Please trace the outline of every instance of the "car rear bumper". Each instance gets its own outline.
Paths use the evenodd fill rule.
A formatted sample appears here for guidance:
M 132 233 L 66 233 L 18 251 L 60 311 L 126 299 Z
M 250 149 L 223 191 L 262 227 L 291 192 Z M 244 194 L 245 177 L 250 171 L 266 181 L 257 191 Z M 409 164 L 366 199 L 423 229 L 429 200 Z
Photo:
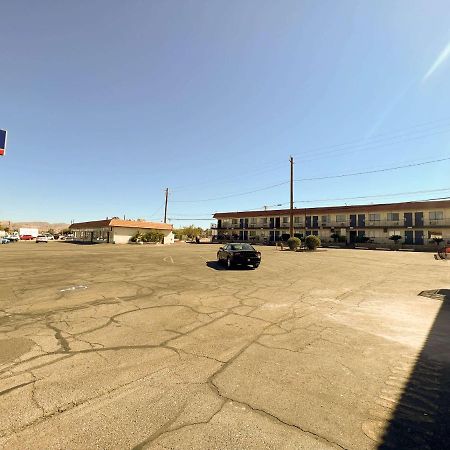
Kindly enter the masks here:
M 242 256 L 236 257 L 235 255 L 232 260 L 234 264 L 247 265 L 252 265 L 259 264 L 261 260 L 260 258 L 252 257 L 248 257 Z

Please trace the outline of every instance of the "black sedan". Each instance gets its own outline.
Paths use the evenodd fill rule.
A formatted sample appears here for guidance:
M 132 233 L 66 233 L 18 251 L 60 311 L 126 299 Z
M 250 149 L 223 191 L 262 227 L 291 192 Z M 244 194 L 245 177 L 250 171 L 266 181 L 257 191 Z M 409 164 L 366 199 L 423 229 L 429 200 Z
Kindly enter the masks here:
M 261 253 L 255 250 L 250 244 L 244 243 L 229 243 L 220 248 L 217 254 L 218 264 L 226 264 L 227 268 L 230 268 L 237 265 L 253 266 L 255 268 L 259 267 L 261 260 Z

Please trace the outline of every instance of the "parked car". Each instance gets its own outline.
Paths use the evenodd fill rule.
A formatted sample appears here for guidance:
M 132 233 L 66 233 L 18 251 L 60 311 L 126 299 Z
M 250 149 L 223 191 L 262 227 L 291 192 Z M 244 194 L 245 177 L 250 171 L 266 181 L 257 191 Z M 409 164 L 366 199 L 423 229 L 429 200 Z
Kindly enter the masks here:
M 47 240 L 55 240 L 54 236 L 50 234 L 48 234 L 44 235 L 49 239 Z
M 48 243 L 48 237 L 44 235 L 38 235 L 36 238 L 36 243 L 45 242 L 43 243 Z
M 66 240 L 66 236 L 64 235 L 60 235 L 58 238 L 58 240 L 63 240 L 61 241 Z
M 19 240 L 19 236 L 17 235 L 6 235 L 3 237 L 9 240 L 9 242 L 17 242 Z
M 4 237 L 0 237 L 0 244 L 7 244 L 11 242 L 8 238 Z
M 34 239 L 32 235 L 21 235 L 20 238 L 22 240 L 32 240 Z
M 227 268 L 230 268 L 236 265 L 252 266 L 255 268 L 259 267 L 261 260 L 261 253 L 256 250 L 253 246 L 247 243 L 229 243 L 220 248 L 217 254 L 217 259 L 219 264 L 226 264 Z

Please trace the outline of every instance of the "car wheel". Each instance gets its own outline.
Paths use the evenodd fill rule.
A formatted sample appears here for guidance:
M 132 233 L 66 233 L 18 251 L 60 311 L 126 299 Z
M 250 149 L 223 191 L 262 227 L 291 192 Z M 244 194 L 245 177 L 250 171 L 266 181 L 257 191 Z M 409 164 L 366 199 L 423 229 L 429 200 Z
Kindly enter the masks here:
M 227 268 L 230 269 L 232 268 L 232 262 L 230 257 L 227 257 Z
M 258 268 L 260 264 L 258 263 L 256 264 L 254 264 L 253 268 L 254 266 L 254 269 Z

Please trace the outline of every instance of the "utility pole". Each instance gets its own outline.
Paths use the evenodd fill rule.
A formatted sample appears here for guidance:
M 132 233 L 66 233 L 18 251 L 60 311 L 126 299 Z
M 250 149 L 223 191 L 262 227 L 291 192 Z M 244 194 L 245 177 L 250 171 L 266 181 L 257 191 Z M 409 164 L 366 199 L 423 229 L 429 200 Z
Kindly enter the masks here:
M 290 237 L 292 238 L 294 235 L 294 203 L 294 160 L 292 156 L 290 158 Z
M 167 223 L 167 214 L 168 198 L 168 193 L 169 189 L 167 187 L 165 190 L 165 202 L 164 219 L 164 223 Z

